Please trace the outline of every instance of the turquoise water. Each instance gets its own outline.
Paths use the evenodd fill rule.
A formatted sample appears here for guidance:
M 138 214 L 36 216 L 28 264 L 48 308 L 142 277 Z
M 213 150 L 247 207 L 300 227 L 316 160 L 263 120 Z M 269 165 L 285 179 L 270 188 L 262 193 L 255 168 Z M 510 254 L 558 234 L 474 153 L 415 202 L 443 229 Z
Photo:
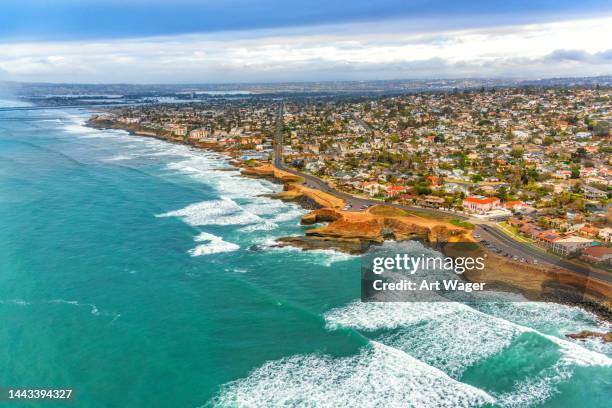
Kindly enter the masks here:
M 88 113 L 75 110 L 0 112 L 0 387 L 73 388 L 78 407 L 300 406 L 474 406 L 486 404 L 511 407 L 538 406 L 552 407 L 607 406 L 612 393 L 612 348 L 593 341 L 582 343 L 565 340 L 564 334 L 582 329 L 609 330 L 606 325 L 580 309 L 552 304 L 513 303 L 484 305 L 476 308 L 460 304 L 359 304 L 359 258 L 326 251 L 305 252 L 268 246 L 277 237 L 304 232 L 298 220 L 305 211 L 296 206 L 260 196 L 280 189 L 271 182 L 241 178 L 223 156 L 115 131 L 97 131 L 81 126 Z M 403 251 L 424 251 L 419 243 L 405 243 Z

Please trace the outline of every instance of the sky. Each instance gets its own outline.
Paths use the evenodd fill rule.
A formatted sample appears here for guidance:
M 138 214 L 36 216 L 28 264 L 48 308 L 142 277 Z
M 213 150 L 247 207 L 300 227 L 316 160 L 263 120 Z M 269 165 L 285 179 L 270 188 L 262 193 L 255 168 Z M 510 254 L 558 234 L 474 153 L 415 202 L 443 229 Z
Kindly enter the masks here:
M 0 5 L 0 80 L 39 82 L 120 83 L 210 83 L 310 81 L 428 78 L 499 77 L 533 78 L 606 75 L 612 74 L 612 2 L 596 0 L 571 1 L 561 0 L 484 1 L 480 0 L 351 0 L 347 1 L 323 0 L 294 1 L 290 0 L 181 0 L 167 1 L 145 0 L 1 0 Z

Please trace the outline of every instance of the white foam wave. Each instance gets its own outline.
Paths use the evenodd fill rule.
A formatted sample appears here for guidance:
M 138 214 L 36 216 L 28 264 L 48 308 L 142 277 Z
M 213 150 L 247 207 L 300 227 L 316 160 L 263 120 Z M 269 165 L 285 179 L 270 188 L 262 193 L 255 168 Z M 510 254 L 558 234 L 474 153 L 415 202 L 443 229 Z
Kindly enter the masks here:
M 401 328 L 405 329 L 379 338 L 383 343 L 405 351 L 430 364 L 442 369 L 453 377 L 458 378 L 465 369 L 507 347 L 522 330 L 511 324 L 483 319 L 469 308 L 461 304 L 442 302 L 438 303 L 354 303 L 344 308 L 333 310 L 324 315 L 329 329 L 340 326 L 351 327 L 364 330 L 396 329 Z
M 167 168 L 178 171 L 205 183 L 212 186 L 219 194 L 235 198 L 255 197 L 279 191 L 280 187 L 267 181 L 241 177 L 238 169 L 233 170 L 229 170 L 227 161 L 222 159 L 219 155 L 204 154 L 200 152 L 190 151 L 180 151 L 182 157 L 186 157 L 186 160 L 182 160 L 168 164 Z
M 324 318 L 326 322 L 326 327 L 331 330 L 341 327 L 349 327 L 357 329 L 370 331 L 382 329 L 393 329 L 406 326 L 433 319 L 443 318 L 448 315 L 456 312 L 457 308 L 453 303 L 386 303 L 372 302 L 368 303 L 354 302 L 346 306 L 334 309 L 324 314 Z
M 542 371 L 537 377 L 528 378 L 517 383 L 512 391 L 496 395 L 497 402 L 501 407 L 516 408 L 520 408 L 533 406 L 542 403 L 550 398 L 557 393 L 557 386 L 561 383 L 570 379 L 573 373 L 571 369 L 565 365 L 559 364 L 555 365 Z
M 289 208 L 290 204 L 287 204 L 279 200 L 273 199 L 266 197 L 259 197 L 256 202 L 248 203 L 242 206 L 247 210 L 261 216 L 275 215 L 286 212 Z
M 106 159 L 104 160 L 109 161 L 121 161 L 130 160 L 134 158 L 136 156 L 132 155 L 129 155 L 119 154 Z
M 297 209 L 284 209 L 286 210 L 278 214 L 272 218 L 272 221 L 277 223 L 289 221 L 298 218 L 300 218 L 304 213 L 305 212 Z
M 553 336 L 539 333 L 543 336 L 560 347 L 559 348 L 563 354 L 563 359 L 573 364 L 580 366 L 612 366 L 612 359 L 603 354 L 587 349 L 580 344 Z
M 290 245 L 280 246 L 279 245 L 275 238 L 267 237 L 263 237 L 263 238 L 258 245 L 260 249 L 282 252 L 293 252 L 300 253 L 303 257 L 303 262 L 313 261 L 321 265 L 328 267 L 337 262 L 341 262 L 351 260 L 359 257 L 359 255 L 348 254 L 330 249 L 304 250 L 304 249 Z
M 245 227 L 240 228 L 239 231 L 245 232 L 264 231 L 270 231 L 275 229 L 278 228 L 278 225 L 272 222 L 268 221 L 264 221 L 264 222 L 256 224 L 249 225 Z
M 612 327 L 610 323 L 601 320 L 594 314 L 585 310 L 575 306 L 565 305 L 549 302 L 529 302 L 522 301 L 518 302 L 489 302 L 478 305 L 478 310 L 491 315 L 497 316 L 521 325 L 530 327 L 542 331 L 555 330 L 568 333 L 574 332 L 585 329 L 597 331 L 610 331 Z
M 567 340 L 545 334 L 531 328 L 480 312 L 466 305 L 458 303 L 352 303 L 347 306 L 329 311 L 324 317 L 328 328 L 332 330 L 340 326 L 370 331 L 381 330 L 402 329 L 396 332 L 380 335 L 379 340 L 386 344 L 403 350 L 430 364 L 440 368 L 455 377 L 461 376 L 465 369 L 499 352 L 510 345 L 518 335 L 530 332 L 544 337 L 559 347 L 563 360 L 576 365 L 610 365 L 611 359 L 603 354 L 589 350 L 581 345 Z
M 452 379 L 441 371 L 426 364 L 401 351 L 373 342 L 371 346 L 365 347 L 358 355 L 335 359 L 328 356 L 315 355 L 295 356 L 267 363 L 252 372 L 248 377 L 228 384 L 214 401 L 215 406 L 250 407 L 276 406 L 343 407 L 472 407 L 494 402 L 493 398 L 483 391 Z
M 206 242 L 205 244 L 201 244 L 188 251 L 191 256 L 198 256 L 219 253 L 237 251 L 240 247 L 239 245 L 229 242 L 225 241 L 221 238 L 212 234 L 201 232 L 195 239 L 196 242 Z
M 319 249 L 317 250 L 309 250 L 308 253 L 318 255 L 316 259 L 318 263 L 324 266 L 329 267 L 338 262 L 343 262 L 360 257 L 357 255 L 349 254 L 329 249 Z
M 161 217 L 180 217 L 187 223 L 193 226 L 216 225 L 244 225 L 264 222 L 266 221 L 254 214 L 243 210 L 238 204 L 231 199 L 223 196 L 221 200 L 205 201 L 189 205 L 182 209 L 168 212 L 156 216 Z

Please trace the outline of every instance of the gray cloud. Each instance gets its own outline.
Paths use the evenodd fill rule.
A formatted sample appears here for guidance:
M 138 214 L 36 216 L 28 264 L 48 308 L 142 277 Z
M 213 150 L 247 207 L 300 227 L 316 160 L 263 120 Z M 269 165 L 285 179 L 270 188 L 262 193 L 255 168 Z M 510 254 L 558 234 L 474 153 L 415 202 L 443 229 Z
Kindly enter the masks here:
M 612 34 L 612 18 L 544 25 L 451 32 L 431 32 L 416 34 L 370 29 L 364 32 L 358 27 L 341 27 L 314 33 L 257 32 L 249 39 L 243 31 L 239 37 L 231 35 L 200 36 L 196 35 L 107 41 L 16 44 L 0 44 L 0 74 L 15 80 L 66 82 L 232 82 L 419 78 L 494 77 L 532 77 L 598 75 L 612 73 L 612 49 L 607 49 L 606 33 Z

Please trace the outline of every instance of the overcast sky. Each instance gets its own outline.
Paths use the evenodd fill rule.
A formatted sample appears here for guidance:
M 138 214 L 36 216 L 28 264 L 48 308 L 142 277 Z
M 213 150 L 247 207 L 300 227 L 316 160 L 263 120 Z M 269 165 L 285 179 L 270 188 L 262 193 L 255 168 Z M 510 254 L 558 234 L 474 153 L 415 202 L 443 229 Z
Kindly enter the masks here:
M 215 1 L 176 0 L 172 1 L 118 0 L 79 1 L 73 0 L 3 0 L 0 4 L 0 79 L 25 81 L 69 82 L 199 83 L 471 77 L 534 77 L 612 75 L 612 1 L 489 1 L 472 0 L 454 1 L 366 0 L 252 1 Z

